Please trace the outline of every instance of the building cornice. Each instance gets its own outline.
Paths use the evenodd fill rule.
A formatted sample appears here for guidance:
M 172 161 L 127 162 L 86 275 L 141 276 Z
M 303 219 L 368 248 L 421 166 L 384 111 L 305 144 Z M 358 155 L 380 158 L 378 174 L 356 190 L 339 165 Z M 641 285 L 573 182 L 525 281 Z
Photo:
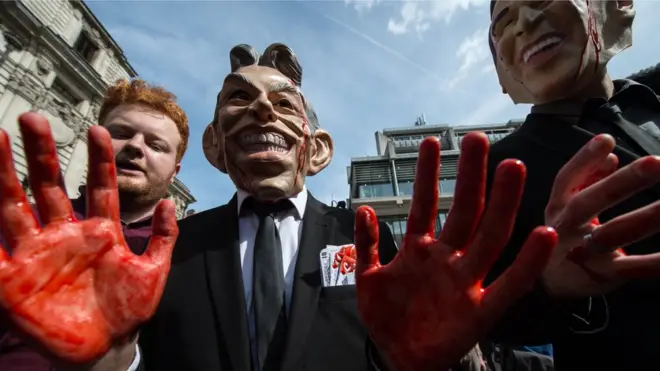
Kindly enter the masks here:
M 108 46 L 114 51 L 114 57 L 129 74 L 132 78 L 139 75 L 127 60 L 122 49 L 107 31 L 102 24 L 89 8 L 83 0 L 70 0 L 71 4 L 82 12 L 83 15 L 86 20 L 90 21 L 94 29 L 98 30 L 104 40 L 108 42 Z
M 196 200 L 193 196 L 190 191 L 179 179 L 175 177 L 174 182 L 170 186 L 170 193 L 175 194 L 180 198 L 184 200 L 187 205 L 192 204 L 196 202 Z
M 103 80 L 101 76 L 88 62 L 84 60 L 66 43 L 64 39 L 40 21 L 25 5 L 20 2 L 5 2 L 1 7 L 13 15 L 13 19 L 21 23 L 23 29 L 31 35 L 32 39 L 32 43 L 36 41 L 39 46 L 45 47 L 43 53 L 56 60 L 51 61 L 74 76 L 79 75 L 88 82 L 88 86 L 92 89 L 91 93 L 96 96 L 103 96 L 107 90 L 107 85 Z

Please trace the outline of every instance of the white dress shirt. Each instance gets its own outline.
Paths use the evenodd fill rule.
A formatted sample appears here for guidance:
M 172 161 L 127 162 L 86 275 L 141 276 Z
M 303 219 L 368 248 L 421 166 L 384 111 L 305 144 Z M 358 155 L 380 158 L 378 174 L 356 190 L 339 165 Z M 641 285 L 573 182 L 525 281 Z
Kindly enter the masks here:
M 285 302 L 287 314 L 290 310 L 296 261 L 302 229 L 302 223 L 308 195 L 305 187 L 301 192 L 293 197 L 289 198 L 293 205 L 292 210 L 275 215 L 275 224 L 279 232 L 282 249 L 282 259 L 285 288 Z M 241 212 L 241 208 L 244 202 L 250 195 L 246 192 L 238 189 L 237 193 L 239 226 L 239 244 L 243 286 L 248 319 L 251 354 L 256 369 L 255 357 L 257 353 L 256 330 L 254 312 L 252 305 L 252 295 L 254 243 L 259 223 L 258 217 L 250 211 Z

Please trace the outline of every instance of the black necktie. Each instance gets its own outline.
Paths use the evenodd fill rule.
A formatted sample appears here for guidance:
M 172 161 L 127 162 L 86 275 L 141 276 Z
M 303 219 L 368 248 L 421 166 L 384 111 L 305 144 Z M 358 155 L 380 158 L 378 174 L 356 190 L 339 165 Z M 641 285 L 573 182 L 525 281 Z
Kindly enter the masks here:
M 620 134 L 614 137 L 621 136 L 628 140 L 630 145 L 638 148 L 632 148 L 633 152 L 641 156 L 648 155 L 660 155 L 660 142 L 654 138 L 648 133 L 636 125 L 632 123 L 623 117 L 621 109 L 615 104 L 608 103 L 588 108 L 592 116 L 602 123 L 611 123 L 618 130 Z M 586 102 L 588 107 L 590 102 Z M 590 130 L 586 126 L 585 129 Z M 609 132 L 604 130 L 603 132 Z
M 284 349 L 287 329 L 286 318 L 284 274 L 283 273 L 281 240 L 274 219 L 276 213 L 291 209 L 293 205 L 288 199 L 275 203 L 261 203 L 249 198 L 247 204 L 259 218 L 259 222 L 254 245 L 253 290 L 252 302 L 254 310 L 257 347 L 258 370 L 265 371 L 279 370 Z

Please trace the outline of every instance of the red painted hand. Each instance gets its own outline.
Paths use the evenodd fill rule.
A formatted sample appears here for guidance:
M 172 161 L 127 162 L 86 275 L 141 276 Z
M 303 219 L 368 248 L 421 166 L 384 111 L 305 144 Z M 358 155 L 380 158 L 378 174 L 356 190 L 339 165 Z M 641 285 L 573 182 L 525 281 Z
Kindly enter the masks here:
M 29 178 L 43 227 L 39 226 L 14 170 L 9 137 L 0 129 L 0 222 L 7 249 L 0 248 L 0 304 L 7 312 L 12 324 L 52 357 L 69 362 L 80 363 L 91 361 L 103 355 L 114 343 L 128 340 L 140 324 L 152 315 L 160 299 L 169 270 L 172 247 L 178 234 L 174 206 L 171 202 L 161 202 L 154 213 L 153 234 L 146 253 L 142 256 L 133 255 L 123 238 L 119 217 L 117 187 L 113 152 L 108 132 L 103 127 L 92 127 L 89 132 L 89 168 L 87 192 L 87 220 L 79 221 L 74 218 L 71 204 L 63 188 L 57 153 L 47 120 L 36 114 L 30 113 L 22 116 L 19 120 L 29 171 Z
M 556 297 L 591 296 L 607 293 L 632 278 L 660 277 L 660 253 L 628 256 L 621 248 L 660 232 L 660 202 L 656 202 L 612 219 L 601 225 L 597 216 L 603 211 L 660 182 L 660 157 L 646 156 L 618 170 L 618 159 L 612 152 L 615 146 L 615 140 L 609 135 L 599 135 L 581 149 L 557 174 L 545 212 L 546 223 L 555 227 L 559 235 L 559 242 L 543 275 L 543 281 L 548 292 Z M 584 236 L 590 233 L 592 244 L 585 244 Z
M 362 206 L 357 213 L 355 236 L 358 259 L 356 273 L 358 304 L 362 319 L 379 349 L 396 370 L 446 370 L 472 348 L 486 333 L 510 304 L 530 289 L 541 274 L 557 239 L 555 232 L 548 227 L 540 227 L 531 234 L 516 261 L 502 276 L 485 290 L 480 283 L 510 237 L 525 181 L 525 167 L 520 161 L 506 160 L 498 167 L 488 208 L 484 214 L 487 154 L 489 146 L 487 137 L 481 133 L 472 133 L 463 138 L 454 203 L 438 240 L 434 239 L 434 226 L 437 215 L 440 144 L 436 138 L 426 138 L 420 146 L 411 210 L 407 222 L 407 230 L 399 253 L 391 263 L 378 268 L 378 225 L 374 211 Z

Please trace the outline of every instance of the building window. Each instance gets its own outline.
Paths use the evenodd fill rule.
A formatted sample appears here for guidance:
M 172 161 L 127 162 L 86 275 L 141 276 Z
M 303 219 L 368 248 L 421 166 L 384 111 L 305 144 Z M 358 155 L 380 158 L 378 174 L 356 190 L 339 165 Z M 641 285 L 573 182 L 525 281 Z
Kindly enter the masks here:
M 508 131 L 496 131 L 486 132 L 488 138 L 490 143 L 495 143 L 510 134 L 510 131 L 506 130 Z
M 442 195 L 453 195 L 455 190 L 456 183 L 456 179 L 441 179 L 439 183 L 439 190 Z
M 389 197 L 393 197 L 394 195 L 393 185 L 390 181 L 389 183 L 375 184 L 365 184 L 359 185 L 359 198 L 368 198 Z
M 389 227 L 398 246 L 401 246 L 404 236 L 406 232 L 407 222 L 407 216 L 403 215 L 399 216 L 390 216 L 379 218 L 379 221 L 385 222 Z M 438 238 L 441 231 L 445 222 L 447 215 L 447 210 L 443 210 L 438 212 L 435 222 L 434 233 L 435 238 Z
M 352 165 L 353 179 L 357 188 L 353 197 L 364 198 L 390 197 L 394 196 L 394 188 L 392 179 L 390 161 L 374 161 L 372 162 L 366 162 L 356 163 Z
M 86 32 L 82 31 L 79 36 L 73 47 L 76 52 L 85 59 L 88 63 L 92 62 L 94 57 L 99 49 Z
M 59 99 L 67 103 L 74 108 L 76 107 L 83 101 L 72 94 L 70 90 L 59 78 L 55 78 L 52 85 L 51 84 L 51 89 Z
M 414 187 L 414 182 L 412 181 L 405 181 L 401 182 L 398 182 L 399 194 L 399 196 L 412 196 Z

